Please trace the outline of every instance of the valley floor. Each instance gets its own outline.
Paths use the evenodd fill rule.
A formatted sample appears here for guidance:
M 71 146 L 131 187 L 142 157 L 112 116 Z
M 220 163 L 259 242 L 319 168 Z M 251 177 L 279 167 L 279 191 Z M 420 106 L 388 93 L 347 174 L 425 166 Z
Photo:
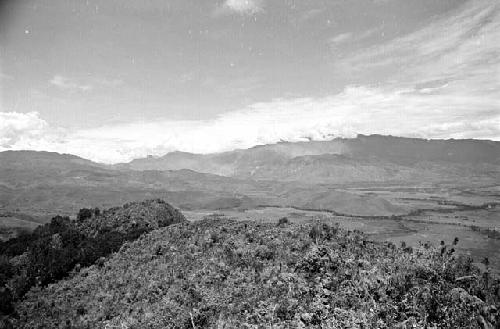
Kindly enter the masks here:
M 481 261 L 488 257 L 493 271 L 500 273 L 500 207 L 500 194 L 498 186 L 466 187 L 425 185 L 417 187 L 396 186 L 335 187 L 336 190 L 357 193 L 361 196 L 370 195 L 382 196 L 395 204 L 408 208 L 408 214 L 395 216 L 358 216 L 346 214 L 342 215 L 334 212 L 317 209 L 299 209 L 287 207 L 264 207 L 242 210 L 221 210 L 216 212 L 209 210 L 183 211 L 189 220 L 198 220 L 208 215 L 217 215 L 242 220 L 252 220 L 266 222 L 273 222 L 285 216 L 292 222 L 299 222 L 315 219 L 327 220 L 338 224 L 345 229 L 362 231 L 376 241 L 390 241 L 399 245 L 403 242 L 413 247 L 428 242 L 437 247 L 443 240 L 448 244 L 456 238 L 460 240 L 456 247 L 457 251 L 471 256 L 479 267 L 483 266 Z

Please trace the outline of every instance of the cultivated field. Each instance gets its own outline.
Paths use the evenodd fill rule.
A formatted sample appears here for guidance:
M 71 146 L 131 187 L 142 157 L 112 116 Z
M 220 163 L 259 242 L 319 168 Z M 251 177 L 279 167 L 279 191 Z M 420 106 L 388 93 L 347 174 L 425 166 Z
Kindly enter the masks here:
M 470 255 L 479 266 L 484 258 L 488 258 L 492 267 L 496 272 L 500 272 L 500 193 L 497 186 L 469 188 L 448 186 L 429 186 L 416 187 L 391 186 L 351 187 L 331 187 L 336 190 L 365 195 L 380 196 L 407 209 L 407 214 L 386 216 L 359 216 L 347 214 L 340 215 L 331 211 L 285 207 L 261 207 L 244 210 L 223 210 L 216 212 L 212 210 L 184 211 L 189 220 L 198 220 L 212 214 L 244 220 L 252 220 L 266 222 L 276 222 L 279 218 L 286 217 L 293 222 L 300 222 L 321 219 L 339 223 L 344 228 L 350 230 L 359 230 L 369 235 L 373 240 L 394 242 L 399 245 L 403 242 L 411 246 L 429 242 L 434 245 L 438 245 L 443 241 L 449 246 L 457 236 L 459 243 L 454 247 L 458 252 Z

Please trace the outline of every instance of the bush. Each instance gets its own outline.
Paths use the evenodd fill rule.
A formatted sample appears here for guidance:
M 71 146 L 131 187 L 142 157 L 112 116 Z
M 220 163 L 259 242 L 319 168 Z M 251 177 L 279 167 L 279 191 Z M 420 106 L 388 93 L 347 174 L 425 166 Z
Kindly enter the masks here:
M 277 225 L 279 226 L 283 226 L 289 223 L 289 221 L 287 217 L 283 217 L 279 219 Z
M 81 209 L 80 209 L 77 215 L 77 220 L 80 221 L 84 221 L 87 219 L 91 218 L 93 214 L 93 210 L 87 208 L 83 208 Z
M 13 268 L 9 261 L 9 258 L 5 256 L 1 255 L 0 256 L 0 287 L 4 285 L 13 274 L 14 273 Z
M 14 309 L 13 304 L 13 300 L 11 292 L 8 288 L 4 287 L 0 287 L 0 317 L 3 313 L 4 315 L 12 313 Z

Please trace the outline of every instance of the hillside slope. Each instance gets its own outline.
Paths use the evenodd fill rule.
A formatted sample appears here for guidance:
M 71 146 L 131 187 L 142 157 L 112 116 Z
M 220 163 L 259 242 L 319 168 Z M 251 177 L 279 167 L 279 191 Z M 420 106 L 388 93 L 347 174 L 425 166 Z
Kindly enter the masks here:
M 156 200 L 147 200 L 140 202 L 133 202 L 125 204 L 120 207 L 114 207 L 103 211 L 102 214 L 91 216 L 84 219 L 80 217 L 76 224 L 79 230 L 87 236 L 95 236 L 103 231 L 110 230 L 123 234 L 129 234 L 133 231 L 149 231 L 187 220 L 181 212 L 162 200 L 158 199 Z
M 5 242 L 0 242 L 0 328 L 4 328 L 15 313 L 15 305 L 32 286 L 45 286 L 65 277 L 73 270 L 88 266 L 119 250 L 123 243 L 134 240 L 143 234 L 169 225 L 186 221 L 183 215 L 169 204 L 161 200 L 147 200 L 142 202 L 135 202 L 101 212 L 98 208 L 90 209 L 84 208 L 80 210 L 77 221 L 72 221 L 67 217 L 56 216 L 50 222 L 35 229 L 33 233 L 23 235 Z
M 186 210 L 207 209 L 211 210 L 230 209 L 247 209 L 262 205 L 271 205 L 305 207 L 316 207 L 315 203 L 322 208 L 349 214 L 380 215 L 401 214 L 407 210 L 392 206 L 381 198 L 369 197 L 361 198 L 353 194 L 334 191 L 324 186 L 319 186 L 313 182 L 282 182 L 262 180 L 258 181 L 248 178 L 235 178 L 197 172 L 185 169 L 172 171 L 138 171 L 125 169 L 113 170 L 80 158 L 54 153 L 44 153 L 27 152 L 0 152 L 0 211 L 33 215 L 44 215 L 50 219 L 57 214 L 68 215 L 74 214 L 83 206 L 107 208 L 123 204 L 134 200 L 159 198 L 168 200 L 172 205 Z M 44 159 L 34 165 L 39 157 Z M 319 203 L 314 200 L 324 200 Z
M 188 169 L 225 176 L 263 180 L 273 180 L 338 183 L 394 181 L 439 181 L 468 179 L 472 176 L 485 180 L 492 179 L 500 179 L 500 142 L 477 140 L 430 140 L 374 135 L 368 136 L 360 135 L 356 138 L 337 138 L 330 141 L 318 141 L 291 143 L 285 142 L 269 145 L 258 146 L 248 149 L 212 154 L 194 154 L 182 152 L 173 152 L 158 158 L 137 159 L 127 164 L 122 164 L 115 167 L 139 170 L 167 170 Z
M 262 327 L 285 328 L 405 328 L 490 328 L 500 323 L 496 309 L 500 306 L 498 292 L 499 286 L 473 268 L 467 259 L 455 256 L 452 250 L 439 251 L 427 246 L 415 250 L 370 242 L 359 232 L 347 232 L 325 223 L 289 224 L 284 220 L 278 225 L 215 219 L 207 219 L 199 222 L 180 224 L 154 231 L 131 244 L 127 244 L 105 264 L 84 269 L 71 278 L 45 288 L 32 290 L 18 307 L 19 318 L 16 328 L 120 328 L 258 328 Z
M 252 190 L 253 183 L 249 183 L 215 175 L 197 173 L 190 170 L 168 171 L 147 171 L 141 172 L 126 170 L 116 170 L 76 157 L 54 153 L 26 151 L 12 152 L 0 152 L 0 211 L 33 215 L 44 215 L 49 218 L 59 214 L 66 215 L 74 214 L 83 206 L 97 206 L 103 208 L 113 207 L 139 199 L 159 198 L 167 199 L 177 206 L 188 200 L 192 208 L 201 205 L 210 208 L 212 203 L 219 203 L 219 198 L 231 198 L 237 200 L 243 197 L 241 190 Z

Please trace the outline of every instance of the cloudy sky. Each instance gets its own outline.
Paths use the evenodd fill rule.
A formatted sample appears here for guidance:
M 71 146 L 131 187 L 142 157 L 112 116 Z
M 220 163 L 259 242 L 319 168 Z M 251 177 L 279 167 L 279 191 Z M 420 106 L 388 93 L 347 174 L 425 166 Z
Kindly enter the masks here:
M 34 149 L 74 154 L 97 161 L 111 163 L 126 161 L 151 154 L 161 155 L 174 150 L 203 153 L 223 151 L 283 140 L 294 141 L 376 133 L 429 138 L 476 138 L 500 140 L 500 3 L 496 0 L 147 0 L 16 0 L 0 2 L 0 150 Z

